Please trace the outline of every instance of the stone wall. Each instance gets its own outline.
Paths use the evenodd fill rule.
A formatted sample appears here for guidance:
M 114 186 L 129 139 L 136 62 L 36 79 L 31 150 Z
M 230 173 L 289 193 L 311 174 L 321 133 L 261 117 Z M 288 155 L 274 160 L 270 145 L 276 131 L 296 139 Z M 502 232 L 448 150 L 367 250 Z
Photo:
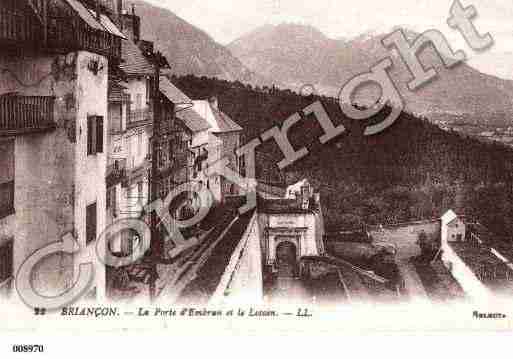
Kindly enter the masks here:
M 222 304 L 257 304 L 263 301 L 263 278 L 262 253 L 260 243 L 260 231 L 257 218 L 259 216 L 255 213 L 250 221 L 244 234 L 239 244 L 233 253 L 229 263 L 213 296 L 210 303 L 215 305 Z

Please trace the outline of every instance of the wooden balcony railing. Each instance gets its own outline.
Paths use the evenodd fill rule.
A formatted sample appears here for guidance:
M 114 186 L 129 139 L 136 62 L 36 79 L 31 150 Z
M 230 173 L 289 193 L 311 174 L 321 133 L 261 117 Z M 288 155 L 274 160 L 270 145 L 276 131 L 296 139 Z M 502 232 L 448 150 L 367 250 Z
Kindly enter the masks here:
M 128 122 L 127 126 L 129 127 L 133 127 L 141 124 L 147 122 L 151 122 L 153 119 L 153 113 L 151 109 L 149 108 L 145 108 L 147 109 L 132 110 L 129 112 L 128 117 Z
M 49 130 L 55 128 L 54 115 L 54 97 L 32 96 L 33 97 L 20 96 L 0 96 L 0 136 L 10 136 L 33 132 L 37 132 Z
M 29 16 L 20 10 L 3 6 L 0 5 L 0 41 L 17 43 L 21 42 L 40 43 L 43 39 L 43 34 L 41 25 L 36 21 L 33 16 Z
M 122 159 L 120 160 L 116 160 L 114 164 L 107 167 L 106 177 L 107 189 L 123 181 L 127 176 L 127 159 Z
M 42 6 L 37 0 L 33 0 L 29 2 L 33 9 L 34 13 L 27 13 L 19 4 L 11 2 L 0 3 L 0 43 L 18 47 L 29 46 L 51 52 L 66 53 L 71 51 L 84 50 L 99 54 L 115 60 L 121 60 L 121 39 L 108 31 L 96 30 L 90 27 L 81 19 L 77 16 L 61 15 L 48 15 L 47 33 L 48 37 L 46 45 L 44 41 L 45 31 L 40 6 Z
M 63 17 L 61 18 L 50 18 L 48 34 L 48 48 L 58 51 L 79 50 L 84 50 L 103 55 L 109 58 L 121 59 L 121 39 L 110 34 L 104 31 L 94 30 L 90 28 L 83 22 L 73 18 Z

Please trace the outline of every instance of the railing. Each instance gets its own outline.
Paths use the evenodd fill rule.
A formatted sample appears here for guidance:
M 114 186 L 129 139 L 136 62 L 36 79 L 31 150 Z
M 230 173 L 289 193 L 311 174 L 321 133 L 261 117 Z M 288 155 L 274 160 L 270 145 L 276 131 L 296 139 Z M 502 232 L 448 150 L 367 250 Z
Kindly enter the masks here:
M 50 97 L 34 96 L 30 97 L 20 96 L 0 96 L 0 136 L 8 136 L 31 132 L 36 132 L 55 128 L 54 115 L 54 98 Z
M 121 59 L 121 39 L 114 36 L 104 31 L 94 30 L 90 28 L 81 21 L 71 18 L 63 17 L 61 18 L 51 18 L 49 22 L 48 41 L 48 46 L 50 49 L 59 50 L 81 49 L 100 54 L 110 58 Z
M 26 45 L 43 48 L 52 52 L 67 52 L 75 50 L 84 50 L 103 55 L 112 59 L 121 59 L 121 39 L 105 31 L 92 29 L 76 16 L 49 16 L 47 28 L 48 42 L 44 44 L 44 25 L 41 19 L 42 6 L 38 0 L 31 0 L 30 4 L 35 12 L 27 14 L 20 5 L 12 2 L 0 4 L 0 42 L 15 45 L 19 47 Z
M 4 218 L 11 215 L 15 213 L 14 202 L 14 196 L 15 184 L 14 180 L 9 182 L 1 183 L 0 186 L 0 218 Z
M 121 160 L 117 160 L 114 164 L 107 167 L 106 181 L 107 189 L 123 181 L 127 176 L 127 172 L 126 168 L 127 162 L 126 158 Z
M 8 8 L 4 6 L 0 5 L 0 41 L 25 42 L 31 42 L 36 43 L 42 40 L 42 34 L 43 34 L 41 25 L 36 22 L 33 16 L 28 16 L 20 10 Z
M 131 110 L 128 115 L 128 127 L 131 127 L 136 126 L 144 122 L 152 121 L 153 117 L 153 112 L 148 108 L 145 109 Z
M 100 6 L 101 11 L 106 12 L 113 14 L 116 10 L 113 5 L 113 2 L 109 0 L 82 0 L 88 7 L 92 9 L 96 9 L 97 5 L 101 5 Z

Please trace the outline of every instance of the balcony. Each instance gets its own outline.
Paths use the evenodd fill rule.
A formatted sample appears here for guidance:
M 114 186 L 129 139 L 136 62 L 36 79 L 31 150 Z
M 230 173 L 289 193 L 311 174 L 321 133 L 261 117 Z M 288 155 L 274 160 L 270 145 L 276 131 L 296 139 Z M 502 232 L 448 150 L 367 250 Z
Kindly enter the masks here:
M 127 162 L 126 158 L 121 160 L 116 160 L 113 165 L 107 167 L 106 178 L 106 182 L 107 188 L 114 186 L 122 182 L 127 178 L 127 173 L 126 166 Z
M 98 27 L 94 28 L 87 24 L 81 16 L 91 16 L 86 8 L 80 5 L 85 14 L 76 16 L 72 9 L 64 6 L 50 6 L 51 11 L 48 13 L 46 31 L 43 18 L 42 3 L 38 0 L 32 0 L 26 1 L 34 11 L 30 12 L 23 6 L 24 2 L 16 0 L 3 0 L 0 4 L 0 44 L 5 45 L 10 48 L 18 50 L 25 47 L 36 48 L 53 53 L 67 53 L 73 51 L 84 50 L 99 54 L 115 60 L 121 60 L 121 38 L 119 33 L 108 30 L 98 23 Z M 47 40 L 45 44 L 45 31 L 47 35 Z M 109 20 L 109 26 L 114 26 Z
M 48 33 L 48 49 L 58 52 L 68 52 L 71 50 L 84 50 L 99 54 L 107 57 L 119 60 L 121 59 L 121 38 L 115 36 L 105 31 L 91 29 L 85 23 L 74 18 L 67 17 L 61 18 L 50 18 Z
M 0 8 L 0 41 L 11 43 L 27 42 L 35 44 L 43 40 L 43 33 L 41 24 L 37 22 L 34 16 L 26 16 L 28 14 L 19 9 L 7 7 L 2 5 Z
M 132 128 L 141 126 L 149 124 L 151 124 L 153 120 L 153 111 L 149 108 L 144 108 L 146 109 L 131 110 L 128 114 L 128 121 L 127 126 L 128 128 Z
M 14 136 L 29 133 L 39 132 L 51 130 L 55 128 L 54 115 L 54 98 L 50 97 L 34 96 L 30 97 L 22 96 L 0 96 L 0 136 Z

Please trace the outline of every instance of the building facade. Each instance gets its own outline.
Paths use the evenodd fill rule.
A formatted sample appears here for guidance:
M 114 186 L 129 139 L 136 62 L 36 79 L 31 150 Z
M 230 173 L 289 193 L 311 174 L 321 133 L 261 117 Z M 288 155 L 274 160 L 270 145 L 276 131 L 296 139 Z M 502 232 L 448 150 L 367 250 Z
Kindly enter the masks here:
M 241 136 L 242 128 L 223 112 L 220 110 L 217 97 L 213 96 L 208 100 L 200 100 L 194 101 L 194 110 L 203 118 L 208 122 L 209 128 L 205 131 L 199 134 L 191 149 L 194 154 L 195 171 L 193 173 L 193 180 L 207 187 L 211 192 L 216 202 L 224 202 L 227 197 L 239 195 L 239 190 L 236 185 L 220 174 L 206 176 L 203 171 L 207 166 L 215 163 L 223 159 L 227 159 L 229 168 L 237 173 L 241 173 L 239 156 L 234 152 L 241 146 Z
M 0 262 L 5 263 L 0 278 L 0 286 L 11 287 L 13 275 L 29 255 L 71 233 L 83 249 L 79 256 L 56 254 L 41 261 L 33 272 L 34 288 L 42 294 L 58 294 L 71 287 L 81 262 L 89 261 L 96 264 L 95 293 L 100 298 L 103 294 L 105 273 L 95 255 L 95 241 L 105 226 L 106 189 L 105 178 L 107 163 L 107 98 L 109 69 L 121 60 L 121 43 L 123 36 L 114 23 L 115 14 L 93 10 L 86 1 L 3 1 L 0 5 L 0 41 L 2 48 L 0 67 L 5 75 L 0 82 L 0 139 L 2 168 L 8 169 L 1 179 L 0 208 L 5 208 L 0 219 Z M 25 25 L 15 30 L 9 27 L 21 23 Z

